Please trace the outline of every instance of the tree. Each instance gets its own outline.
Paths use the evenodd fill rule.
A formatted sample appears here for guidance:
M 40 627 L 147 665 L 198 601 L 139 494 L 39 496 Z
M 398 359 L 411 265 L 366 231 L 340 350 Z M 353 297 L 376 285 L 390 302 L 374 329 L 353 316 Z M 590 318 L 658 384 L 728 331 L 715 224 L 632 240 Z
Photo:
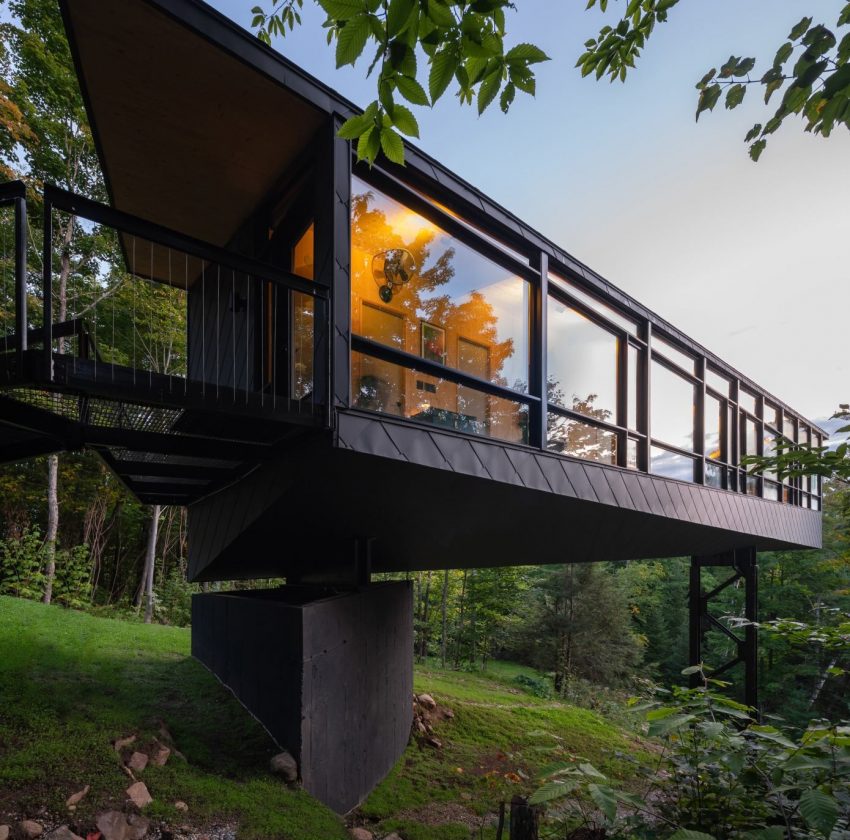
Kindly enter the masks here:
M 534 66 L 549 57 L 534 44 L 522 43 L 506 49 L 507 13 L 517 9 L 509 0 L 315 0 L 327 15 L 328 44 L 336 42 L 336 66 L 354 65 L 370 44 L 375 50 L 366 75 L 376 72 L 377 98 L 340 128 L 340 136 L 357 141 L 357 157 L 373 162 L 381 150 L 393 162 L 404 163 L 403 145 L 396 131 L 418 138 L 419 126 L 413 113 L 399 98 L 415 106 L 431 106 L 452 87 L 461 104 L 476 104 L 479 115 L 499 96 L 499 106 L 507 114 L 517 92 L 536 93 Z M 757 161 L 771 136 L 791 117 L 800 116 L 808 130 L 828 137 L 836 126 L 850 127 L 850 5 L 846 2 L 833 28 L 806 16 L 795 25 L 764 71 L 756 74 L 757 58 L 732 56 L 719 67 L 712 68 L 697 82 L 698 98 L 696 116 L 714 109 L 725 90 L 725 108 L 738 108 L 751 85 L 763 88 L 766 107 L 776 94 L 780 104 L 764 123 L 757 123 L 746 135 L 751 158 Z M 613 21 L 585 43 L 585 51 L 576 62 L 583 76 L 625 81 L 658 25 L 666 23 L 670 12 L 681 0 L 623 0 Z M 260 38 L 270 45 L 273 35 L 283 36 L 301 22 L 302 0 L 273 0 L 269 10 L 254 5 L 252 24 Z M 419 69 L 416 54 L 421 50 L 428 59 L 427 81 Z M 588 0 L 587 9 L 597 6 L 605 14 L 610 0 Z

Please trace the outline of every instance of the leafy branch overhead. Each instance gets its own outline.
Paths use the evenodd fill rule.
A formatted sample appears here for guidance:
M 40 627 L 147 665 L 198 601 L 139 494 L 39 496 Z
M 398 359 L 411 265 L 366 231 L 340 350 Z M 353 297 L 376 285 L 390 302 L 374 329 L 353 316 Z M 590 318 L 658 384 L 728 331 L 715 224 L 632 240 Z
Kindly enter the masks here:
M 461 104 L 475 104 L 480 115 L 499 97 L 500 108 L 507 113 L 518 91 L 535 95 L 534 65 L 549 59 L 547 55 L 532 43 L 505 47 L 505 13 L 514 6 L 507 0 L 402 0 L 316 0 L 327 15 L 326 24 L 328 43 L 336 42 L 336 66 L 354 65 L 367 50 L 370 57 L 367 75 L 377 75 L 377 98 L 360 114 L 343 123 L 339 136 L 357 142 L 358 157 L 373 163 L 381 151 L 393 162 L 404 163 L 404 147 L 398 132 L 411 137 L 419 137 L 418 121 L 409 106 L 433 106 L 452 86 Z M 267 13 L 255 6 L 253 24 L 261 38 L 269 43 L 273 35 L 284 35 L 300 21 L 299 11 L 304 0 L 281 0 Z M 420 67 L 422 55 L 427 59 L 427 70 Z
M 461 104 L 476 105 L 480 115 L 498 98 L 501 110 L 507 113 L 518 91 L 534 95 L 537 86 L 533 66 L 550 58 L 538 47 L 525 42 L 506 49 L 506 14 L 517 6 L 507 0 L 315 0 L 328 16 L 325 23 L 329 45 L 335 42 L 337 66 L 354 65 L 363 54 L 371 55 L 367 73 L 377 78 L 377 97 L 362 114 L 351 118 L 342 127 L 340 136 L 357 142 L 358 157 L 373 162 L 381 151 L 393 162 L 404 163 L 404 148 L 399 133 L 418 138 L 418 121 L 409 106 L 432 106 L 452 87 Z M 697 120 L 703 112 L 713 110 L 722 97 L 726 109 L 740 107 L 751 85 L 762 87 L 765 106 L 778 99 L 780 104 L 764 122 L 755 124 L 746 136 L 751 158 L 757 161 L 769 138 L 790 116 L 801 116 L 807 130 L 827 136 L 840 124 L 850 129 L 850 35 L 850 3 L 846 2 L 833 28 L 805 16 L 790 32 L 765 70 L 756 72 L 757 58 L 734 56 L 708 72 L 698 82 Z M 636 64 L 657 25 L 667 22 L 670 12 L 681 0 L 587 0 L 587 10 L 597 7 L 602 13 L 617 9 L 615 22 L 602 26 L 597 36 L 588 40 L 576 64 L 582 75 L 624 81 Z M 301 22 L 302 0 L 275 0 L 269 12 L 255 5 L 252 24 L 260 38 L 270 44 L 273 36 L 284 36 Z M 424 56 L 428 68 L 419 68 Z
M 766 146 L 767 140 L 789 117 L 800 116 L 805 122 L 805 130 L 827 136 L 841 123 L 850 130 L 850 30 L 841 37 L 841 29 L 850 27 L 850 1 L 844 5 L 833 30 L 822 24 L 813 24 L 813 17 L 805 17 L 791 29 L 787 40 L 780 45 L 771 64 L 762 72 L 756 72 L 757 58 L 732 56 L 719 67 L 711 68 L 696 85 L 698 91 L 697 120 L 704 111 L 712 111 L 722 97 L 726 110 L 741 106 L 749 87 L 762 87 L 765 106 L 777 95 L 779 99 L 778 107 L 765 122 L 755 124 L 746 135 L 751 158 L 757 161 Z M 607 75 L 610 81 L 626 79 L 629 70 L 633 69 L 656 24 L 667 21 L 668 11 L 681 0 L 630 0 L 623 16 L 615 27 L 604 26 L 597 37 L 586 42 L 586 50 L 576 63 L 584 76 L 594 73 L 598 80 Z M 588 9 L 598 4 L 604 12 L 609 0 L 589 0 Z

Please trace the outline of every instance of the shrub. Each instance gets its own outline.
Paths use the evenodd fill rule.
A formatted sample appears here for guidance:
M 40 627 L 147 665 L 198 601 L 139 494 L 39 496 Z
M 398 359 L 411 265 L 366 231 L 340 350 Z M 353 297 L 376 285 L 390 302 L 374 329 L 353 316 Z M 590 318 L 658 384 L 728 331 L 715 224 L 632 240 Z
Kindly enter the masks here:
M 514 676 L 514 682 L 520 685 L 529 693 L 537 697 L 544 699 L 552 699 L 554 693 L 552 684 L 548 678 L 544 677 L 538 677 L 522 673 Z
M 44 562 L 44 545 L 38 527 L 26 528 L 19 539 L 9 538 L 0 543 L 0 594 L 4 594 L 37 600 L 43 596 L 44 576 L 42 570 Z

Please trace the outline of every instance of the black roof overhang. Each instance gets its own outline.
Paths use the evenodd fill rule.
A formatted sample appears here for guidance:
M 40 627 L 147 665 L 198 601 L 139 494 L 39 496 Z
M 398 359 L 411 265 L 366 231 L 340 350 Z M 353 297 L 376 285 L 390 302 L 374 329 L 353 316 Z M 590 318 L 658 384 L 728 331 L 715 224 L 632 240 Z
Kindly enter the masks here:
M 354 538 L 372 539 L 372 571 L 390 571 L 598 561 L 713 554 L 751 545 L 762 551 L 821 546 L 821 515 L 815 511 L 499 442 L 358 412 L 340 413 L 336 449 L 317 444 L 292 449 L 283 459 L 261 468 L 240 484 L 189 507 L 193 539 L 190 550 L 190 575 L 197 580 L 277 576 L 351 565 Z

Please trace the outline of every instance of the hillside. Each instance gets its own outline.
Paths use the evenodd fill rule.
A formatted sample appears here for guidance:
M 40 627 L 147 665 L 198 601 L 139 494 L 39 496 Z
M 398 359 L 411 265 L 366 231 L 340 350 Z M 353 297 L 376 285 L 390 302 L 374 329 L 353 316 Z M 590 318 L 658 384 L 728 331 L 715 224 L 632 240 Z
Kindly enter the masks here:
M 302 791 L 289 788 L 269 773 L 268 760 L 277 750 L 262 728 L 208 672 L 190 657 L 188 630 L 118 621 L 0 596 L 0 825 L 32 817 L 48 827 L 66 824 L 83 836 L 94 827 L 95 816 L 111 808 L 125 810 L 127 779 L 112 742 L 135 735 L 138 745 L 172 739 L 173 754 L 165 766 L 150 765 L 139 774 L 155 800 L 143 809 L 153 826 L 148 836 L 191 837 L 203 830 L 212 837 L 271 838 L 278 840 L 342 840 L 348 836 L 345 823 Z M 428 692 L 439 702 L 435 731 L 438 747 L 415 739 L 390 775 L 346 822 L 365 826 L 380 837 L 395 830 L 405 840 L 456 840 L 495 836 L 493 824 L 499 801 L 535 788 L 535 773 L 544 765 L 564 756 L 583 756 L 615 776 L 628 775 L 629 765 L 621 755 L 642 748 L 630 735 L 593 712 L 527 694 L 513 680 L 522 669 L 504 664 L 485 674 L 417 668 L 416 692 Z M 88 784 L 91 789 L 71 813 L 65 799 Z M 188 804 L 188 812 L 176 809 L 175 801 Z

